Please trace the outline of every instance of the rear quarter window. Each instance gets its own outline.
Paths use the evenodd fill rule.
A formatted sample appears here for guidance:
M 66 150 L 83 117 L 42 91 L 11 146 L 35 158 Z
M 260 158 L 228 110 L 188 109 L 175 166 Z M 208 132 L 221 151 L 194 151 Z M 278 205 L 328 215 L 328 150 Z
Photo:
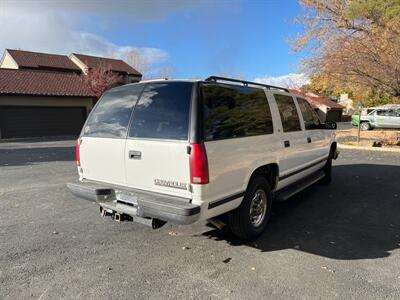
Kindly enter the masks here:
M 136 103 L 144 87 L 141 83 L 137 85 L 124 86 L 107 91 L 101 98 L 91 114 L 84 128 L 83 133 L 84 136 L 95 137 L 118 138 L 126 138 L 129 121 L 131 116 L 133 107 Z
M 161 139 L 180 140 L 188 140 L 189 113 L 193 84 L 190 82 L 167 82 L 165 83 L 159 83 L 147 84 L 134 110 L 131 126 L 129 133 L 129 137 L 134 138 Z
M 203 84 L 201 88 L 204 105 L 204 129 L 206 141 L 261 135 L 273 133 L 272 117 L 267 99 L 263 90 L 255 88 L 216 84 Z

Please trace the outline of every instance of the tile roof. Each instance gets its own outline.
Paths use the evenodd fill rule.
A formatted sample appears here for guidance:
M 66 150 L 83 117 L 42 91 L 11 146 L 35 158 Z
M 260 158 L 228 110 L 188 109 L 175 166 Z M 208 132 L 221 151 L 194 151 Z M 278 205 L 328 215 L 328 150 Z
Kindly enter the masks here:
M 19 50 L 5 49 L 12 57 L 16 62 L 20 68 L 47 69 L 69 70 L 74 71 L 81 72 L 80 68 L 74 63 L 70 60 L 68 56 L 64 55 L 60 55 L 34 52 Z
M 302 97 L 308 101 L 312 106 L 317 107 L 321 105 L 324 105 L 330 108 L 333 108 L 344 109 L 345 107 L 333 101 L 328 97 L 327 96 L 323 96 L 312 93 L 305 93 L 300 90 L 296 89 L 289 89 L 290 92 L 297 95 Z
M 94 93 L 89 89 L 81 79 L 80 76 L 74 73 L 40 71 L 29 70 L 11 69 L 0 69 L 0 94 L 14 94 L 54 96 L 67 96 L 90 97 L 95 97 Z
M 85 63 L 88 68 L 93 68 L 99 65 L 100 64 L 104 64 L 108 66 L 113 71 L 130 75 L 142 76 L 143 75 L 139 72 L 122 60 L 118 59 L 114 59 L 101 57 L 92 56 L 80 54 L 73 53 L 71 54 L 75 56 L 84 63 Z

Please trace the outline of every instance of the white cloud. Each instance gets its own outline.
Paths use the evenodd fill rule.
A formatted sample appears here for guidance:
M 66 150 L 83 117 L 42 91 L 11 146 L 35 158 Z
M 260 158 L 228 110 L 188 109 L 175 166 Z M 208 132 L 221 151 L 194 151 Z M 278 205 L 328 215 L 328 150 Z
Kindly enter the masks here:
M 309 79 L 307 75 L 303 73 L 289 73 L 289 74 L 281 76 L 267 76 L 255 78 L 254 81 L 271 85 L 284 87 L 295 88 L 299 88 L 305 84 L 309 83 Z
M 151 19 L 160 17 L 184 1 L 172 1 L 172 5 L 159 7 L 154 10 L 154 14 L 150 14 L 148 2 L 132 1 L 80 1 L 11 1 L 3 0 L 0 4 L 0 22 L 1 26 L 0 35 L 0 51 L 6 48 L 62 54 L 79 53 L 102 56 L 112 56 L 124 59 L 131 50 L 137 50 L 149 65 L 161 63 L 168 59 L 168 55 L 163 49 L 147 47 L 140 45 L 119 45 L 99 35 L 80 28 L 80 21 L 85 17 L 80 14 L 90 9 L 90 13 L 104 14 L 109 13 L 110 16 L 123 13 L 132 15 L 144 13 L 141 17 Z M 136 9 L 131 9 L 136 4 Z

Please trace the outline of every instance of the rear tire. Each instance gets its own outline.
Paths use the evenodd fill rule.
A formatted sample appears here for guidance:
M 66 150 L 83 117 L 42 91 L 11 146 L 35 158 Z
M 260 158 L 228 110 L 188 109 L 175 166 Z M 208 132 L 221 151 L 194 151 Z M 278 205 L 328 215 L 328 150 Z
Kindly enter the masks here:
M 233 235 L 243 240 L 249 240 L 254 239 L 263 233 L 270 217 L 272 205 L 272 193 L 268 182 L 262 175 L 252 178 L 249 184 L 244 197 L 240 206 L 228 214 L 228 218 L 229 226 Z

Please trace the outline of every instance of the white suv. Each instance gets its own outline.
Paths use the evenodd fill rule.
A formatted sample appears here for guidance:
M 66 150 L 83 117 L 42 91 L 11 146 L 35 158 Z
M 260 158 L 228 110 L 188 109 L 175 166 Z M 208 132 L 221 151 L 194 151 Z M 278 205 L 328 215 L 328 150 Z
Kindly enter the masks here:
M 79 181 L 67 185 L 76 196 L 98 203 L 102 215 L 110 215 L 117 220 L 130 220 L 150 225 L 156 228 L 167 222 L 187 224 L 202 220 L 225 220 L 234 235 L 242 239 L 255 238 L 263 232 L 269 219 L 273 200 L 285 200 L 294 194 L 316 182 L 330 183 L 331 177 L 332 159 L 337 159 L 335 132 L 336 125 L 333 121 L 321 124 L 316 113 L 306 100 L 291 94 L 284 88 L 213 76 L 203 81 L 187 80 L 156 80 L 126 85 L 109 90 L 101 98 L 89 116 L 76 145 L 76 155 L 79 177 Z

